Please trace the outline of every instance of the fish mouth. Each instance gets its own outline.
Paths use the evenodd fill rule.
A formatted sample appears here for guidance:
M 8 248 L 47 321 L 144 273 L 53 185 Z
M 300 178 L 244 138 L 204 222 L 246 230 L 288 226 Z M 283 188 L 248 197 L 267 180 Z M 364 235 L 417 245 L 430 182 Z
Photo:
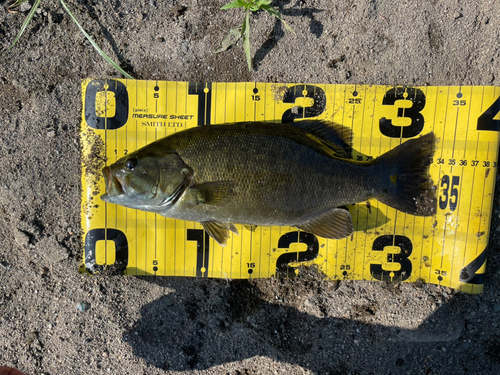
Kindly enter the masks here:
M 104 167 L 102 170 L 103 175 L 105 180 L 106 191 L 107 193 L 103 195 L 103 197 L 114 196 L 124 195 L 125 193 L 124 189 L 122 184 L 117 177 L 113 175 L 110 167 Z

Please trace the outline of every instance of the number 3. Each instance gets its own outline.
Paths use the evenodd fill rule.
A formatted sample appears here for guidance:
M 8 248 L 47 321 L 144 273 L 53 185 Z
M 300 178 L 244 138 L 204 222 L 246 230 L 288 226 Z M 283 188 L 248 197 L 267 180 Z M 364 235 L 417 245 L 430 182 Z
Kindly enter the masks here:
M 404 109 L 399 107 L 397 117 L 411 118 L 411 122 L 410 126 L 394 126 L 391 119 L 382 118 L 379 122 L 379 127 L 382 134 L 392 138 L 408 138 L 417 136 L 423 130 L 424 124 L 424 118 L 421 112 L 425 106 L 426 102 L 425 94 L 419 89 L 413 88 L 393 88 L 385 93 L 382 103 L 384 105 L 394 105 L 397 100 L 408 100 L 413 102 L 412 107 Z M 405 96 L 405 90 L 407 95 Z

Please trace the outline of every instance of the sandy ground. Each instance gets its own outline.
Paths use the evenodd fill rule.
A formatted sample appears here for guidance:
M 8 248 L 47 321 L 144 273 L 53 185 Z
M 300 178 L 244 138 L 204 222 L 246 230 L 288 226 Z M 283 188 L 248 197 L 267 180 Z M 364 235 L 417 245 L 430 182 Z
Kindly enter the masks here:
M 0 57 L 0 366 L 12 366 L 30 374 L 289 374 L 500 374 L 500 312 L 499 203 L 496 195 L 484 295 L 466 295 L 433 285 L 389 284 L 378 282 L 325 282 L 312 269 L 298 280 L 242 281 L 83 276 L 77 272 L 80 261 L 80 166 L 79 131 L 81 111 L 80 79 L 87 77 L 119 77 L 95 52 L 56 1 L 45 1 L 18 46 Z M 389 1 L 381 0 L 291 0 L 273 1 L 297 34 L 285 34 L 279 22 L 259 13 L 251 21 L 255 71 L 248 73 L 241 45 L 224 54 L 213 55 L 226 31 L 240 22 L 238 11 L 218 11 L 222 0 L 134 1 L 95 1 L 71 0 L 67 3 L 101 47 L 136 78 L 189 81 L 240 81 L 430 85 L 500 85 L 500 1 L 472 0 Z M 0 0 L 0 47 L 5 50 L 20 28 L 25 15 L 6 12 L 6 2 Z M 84 312 L 76 307 L 85 302 Z

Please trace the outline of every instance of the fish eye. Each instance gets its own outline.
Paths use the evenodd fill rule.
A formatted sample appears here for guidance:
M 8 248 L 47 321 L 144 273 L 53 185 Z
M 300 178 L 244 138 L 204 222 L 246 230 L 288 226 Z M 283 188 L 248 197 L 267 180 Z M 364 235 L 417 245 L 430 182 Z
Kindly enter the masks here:
M 125 166 L 128 170 L 132 171 L 137 165 L 137 159 L 133 158 L 132 159 L 128 159 L 125 164 Z

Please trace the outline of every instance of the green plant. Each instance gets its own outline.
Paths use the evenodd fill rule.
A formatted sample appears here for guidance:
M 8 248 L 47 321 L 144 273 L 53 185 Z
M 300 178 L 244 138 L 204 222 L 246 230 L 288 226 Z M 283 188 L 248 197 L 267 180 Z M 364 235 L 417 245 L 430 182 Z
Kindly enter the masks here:
M 259 10 L 263 10 L 280 20 L 288 31 L 293 32 L 289 25 L 284 21 L 280 12 L 270 5 L 272 1 L 268 0 L 234 0 L 220 8 L 223 10 L 238 8 L 242 8 L 244 13 L 244 19 L 242 25 L 231 29 L 226 35 L 222 41 L 222 46 L 214 52 L 217 53 L 222 52 L 227 50 L 237 43 L 239 39 L 243 39 L 243 47 L 245 52 L 249 70 L 250 72 L 252 69 L 252 64 L 250 46 L 250 31 L 249 16 L 251 11 L 255 12 Z
M 106 54 L 99 47 L 92 38 L 88 35 L 72 13 L 71 12 L 63 0 L 59 0 L 61 4 L 64 9 L 79 28 L 84 35 L 103 58 L 120 73 L 129 79 L 135 79 L 127 73 Z M 31 9 L 29 13 L 23 23 L 21 29 L 11 45 L 4 53 L 5 53 L 12 49 L 19 40 L 28 26 L 41 2 L 41 0 L 36 0 Z M 8 7 L 8 9 L 12 9 L 17 7 L 28 0 L 16 0 L 13 4 Z

